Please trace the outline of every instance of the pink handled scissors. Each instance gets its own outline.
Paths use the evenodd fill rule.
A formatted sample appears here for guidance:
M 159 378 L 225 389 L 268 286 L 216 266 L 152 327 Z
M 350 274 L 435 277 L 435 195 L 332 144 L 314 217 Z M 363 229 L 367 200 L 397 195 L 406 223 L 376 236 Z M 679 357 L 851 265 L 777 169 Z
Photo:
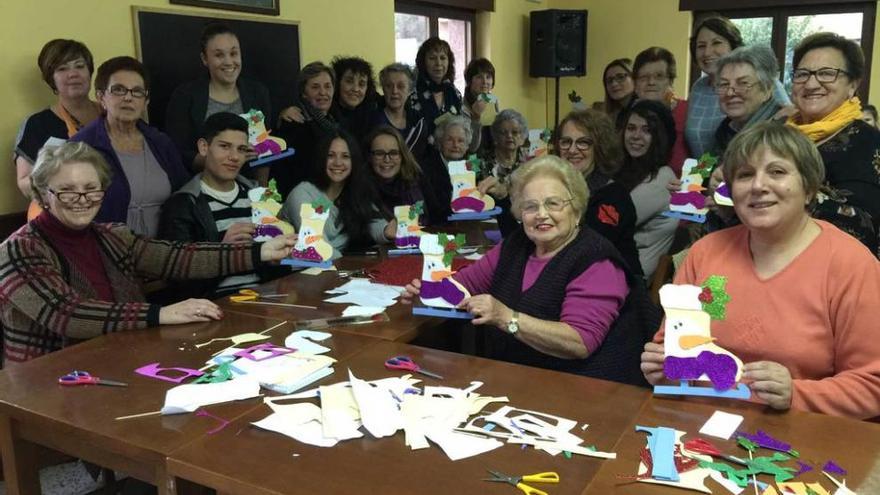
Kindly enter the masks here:
M 440 380 L 444 379 L 442 376 L 422 369 L 410 358 L 406 356 L 396 356 L 385 361 L 385 367 L 390 370 L 401 370 L 412 371 Z
M 122 387 L 128 387 L 127 383 L 116 381 L 103 379 L 92 376 L 87 372 L 83 371 L 74 371 L 62 376 L 58 379 L 58 383 L 65 386 L 96 385 L 115 386 Z

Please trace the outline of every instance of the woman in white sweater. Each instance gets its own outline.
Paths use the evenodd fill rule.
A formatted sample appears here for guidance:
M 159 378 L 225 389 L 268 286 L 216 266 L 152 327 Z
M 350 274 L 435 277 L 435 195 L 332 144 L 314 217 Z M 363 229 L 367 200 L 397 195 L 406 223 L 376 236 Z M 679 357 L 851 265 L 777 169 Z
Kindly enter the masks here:
M 624 154 L 624 164 L 616 179 L 629 191 L 637 213 L 635 240 L 645 278 L 649 280 L 656 268 L 659 258 L 668 252 L 673 240 L 678 220 L 661 215 L 669 206 L 670 195 L 666 185 L 676 177 L 672 169 L 666 165 L 676 137 L 674 120 L 668 108 L 654 101 L 639 100 L 624 115 L 622 135 Z
M 296 186 L 286 200 L 280 213 L 281 218 L 292 223 L 299 233 L 302 225 L 300 211 L 302 204 L 310 204 L 316 208 L 329 207 L 329 214 L 324 227 L 323 237 L 334 248 L 333 259 L 339 258 L 348 247 L 362 247 L 376 243 L 386 243 L 395 238 L 396 223 L 391 214 L 381 208 L 376 191 L 365 175 L 364 164 L 358 147 L 353 137 L 343 131 L 336 131 L 319 145 L 309 179 Z

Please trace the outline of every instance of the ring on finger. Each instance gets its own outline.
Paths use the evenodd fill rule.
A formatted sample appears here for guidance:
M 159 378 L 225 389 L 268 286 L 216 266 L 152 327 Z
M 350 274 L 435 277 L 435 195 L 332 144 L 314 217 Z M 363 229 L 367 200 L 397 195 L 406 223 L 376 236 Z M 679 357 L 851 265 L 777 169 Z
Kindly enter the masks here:
M 196 312 L 196 316 L 201 316 L 202 314 L 202 313 L 201 309 L 197 309 Z

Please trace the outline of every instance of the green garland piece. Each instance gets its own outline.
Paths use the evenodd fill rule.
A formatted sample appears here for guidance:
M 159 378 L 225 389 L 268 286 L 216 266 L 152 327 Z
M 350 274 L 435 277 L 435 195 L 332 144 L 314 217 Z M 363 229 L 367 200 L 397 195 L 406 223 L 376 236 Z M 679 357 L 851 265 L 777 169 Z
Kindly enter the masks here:
M 414 220 L 420 215 L 424 213 L 424 201 L 420 200 L 413 204 L 410 209 L 408 216 L 410 220 Z
M 332 202 L 328 199 L 322 198 L 324 197 L 319 197 L 309 205 L 314 209 L 316 213 L 321 214 L 329 211 L 332 206 Z
M 268 186 L 264 192 L 261 198 L 262 201 L 266 201 L 270 199 L 273 199 L 278 202 L 282 202 L 282 198 L 280 194 L 277 190 L 277 185 L 275 179 L 271 179 L 268 184 Z
M 707 289 L 711 292 L 712 300 L 708 302 L 701 301 L 703 311 L 709 314 L 712 320 L 724 320 L 726 317 L 726 305 L 732 299 L 725 289 L 727 278 L 724 276 L 712 275 L 705 280 L 701 287 Z
M 192 383 L 194 384 L 209 383 L 216 383 L 228 381 L 233 378 L 231 367 L 231 361 L 225 361 L 217 366 L 211 373 L 202 375 Z
M 465 244 L 465 238 L 464 234 L 458 234 L 453 237 L 450 237 L 443 233 L 439 233 L 438 236 L 438 241 L 444 252 L 443 257 L 443 261 L 444 265 L 451 266 L 457 250 Z M 452 249 L 446 249 L 451 244 Z
M 698 164 L 692 169 L 692 173 L 695 172 L 700 174 L 704 179 L 708 179 L 711 175 L 715 167 L 718 162 L 718 158 L 706 151 L 698 160 Z
M 758 450 L 758 445 L 750 440 L 744 437 L 738 437 L 737 442 L 741 447 L 751 452 Z
M 483 161 L 475 154 L 470 154 L 467 159 L 467 164 L 471 170 L 477 175 L 479 175 L 482 169 Z

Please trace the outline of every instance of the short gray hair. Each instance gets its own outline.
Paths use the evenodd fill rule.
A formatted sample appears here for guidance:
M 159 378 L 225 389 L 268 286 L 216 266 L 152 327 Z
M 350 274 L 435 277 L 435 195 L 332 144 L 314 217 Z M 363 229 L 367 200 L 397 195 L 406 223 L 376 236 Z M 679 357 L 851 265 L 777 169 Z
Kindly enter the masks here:
M 507 121 L 512 121 L 516 123 L 524 137 L 527 137 L 528 131 L 528 125 L 526 120 L 522 114 L 513 109 L 505 109 L 497 114 L 491 126 L 491 131 L 493 139 L 497 142 L 500 140 L 501 125 Z
M 440 123 L 438 123 L 434 132 L 434 143 L 438 150 L 440 149 L 440 145 L 449 129 L 456 126 L 461 127 L 464 131 L 467 146 L 470 146 L 473 136 L 470 119 L 460 115 L 443 117 Z
M 414 86 L 415 76 L 413 70 L 409 65 L 401 63 L 391 63 L 380 70 L 379 77 L 380 85 L 384 85 L 392 73 L 401 73 L 405 75 L 409 82 L 411 91 Z
M 110 185 L 112 178 L 111 170 L 102 154 L 84 142 L 73 142 L 69 141 L 57 146 L 45 146 L 40 150 L 30 177 L 32 196 L 38 199 L 41 204 L 43 203 L 41 193 L 47 189 L 49 180 L 59 171 L 62 166 L 72 163 L 89 163 L 95 167 L 102 189 L 106 189 Z
M 537 178 L 555 178 L 563 184 L 571 195 L 572 207 L 578 222 L 585 212 L 589 199 L 589 191 L 585 177 L 565 160 L 555 155 L 543 155 L 522 165 L 513 172 L 510 179 L 511 183 L 510 193 L 512 204 L 512 212 L 515 218 L 521 219 L 521 211 L 522 191 L 527 184 Z
M 738 47 L 737 48 L 719 59 L 716 63 L 716 80 L 720 75 L 722 68 L 728 65 L 739 64 L 747 64 L 753 67 L 756 73 L 759 83 L 764 90 L 772 90 L 778 80 L 779 72 L 779 65 L 774 53 L 768 46 L 757 44 Z

